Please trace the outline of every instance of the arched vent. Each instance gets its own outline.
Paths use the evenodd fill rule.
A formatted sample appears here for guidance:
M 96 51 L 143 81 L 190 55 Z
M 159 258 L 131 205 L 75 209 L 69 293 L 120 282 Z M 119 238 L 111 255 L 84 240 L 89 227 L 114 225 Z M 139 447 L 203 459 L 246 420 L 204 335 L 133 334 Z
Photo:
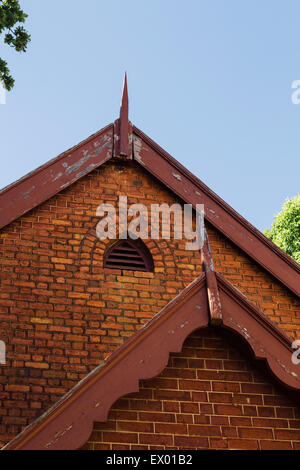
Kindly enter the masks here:
M 111 246 L 107 251 L 104 257 L 104 268 L 112 268 L 126 270 L 130 270 L 152 272 L 153 270 L 153 261 L 150 252 L 143 242 L 139 239 L 133 241 L 131 240 L 123 240 L 119 241 Z

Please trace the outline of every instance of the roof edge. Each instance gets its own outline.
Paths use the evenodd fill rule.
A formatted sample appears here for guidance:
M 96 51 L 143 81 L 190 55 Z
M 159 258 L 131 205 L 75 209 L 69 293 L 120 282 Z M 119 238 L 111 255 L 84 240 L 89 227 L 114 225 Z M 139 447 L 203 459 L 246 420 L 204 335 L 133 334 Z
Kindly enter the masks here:
M 284 346 L 290 348 L 293 339 L 274 322 L 271 320 L 254 304 L 236 287 L 220 273 L 216 272 L 216 276 L 218 283 L 218 287 L 228 294 L 230 296 L 236 300 L 243 308 L 247 310 L 250 315 L 263 325 L 264 328 L 269 330 L 277 340 L 281 342 Z
M 27 179 L 41 171 L 42 171 L 53 164 L 58 160 L 64 157 L 68 153 L 72 152 L 76 150 L 87 143 L 91 140 L 100 135 L 111 127 L 112 127 L 113 123 L 110 123 L 103 128 L 95 132 L 85 139 L 77 143 L 77 144 L 56 156 L 24 175 L 20 178 L 7 185 L 0 190 L 0 198 L 3 193 Z
M 300 265 L 245 219 L 194 175 L 139 129 L 133 125 L 134 140 L 133 138 L 134 159 L 143 167 L 184 201 L 193 205 L 204 204 L 206 220 L 267 271 L 300 298 Z
M 268 238 L 259 230 L 232 207 L 195 175 L 191 172 L 182 164 L 167 152 L 163 148 L 137 127 L 133 125 L 133 132 L 146 141 L 151 147 L 172 164 L 176 169 L 180 171 L 191 181 L 200 187 L 204 191 L 232 216 L 255 235 L 259 238 L 288 263 L 292 265 L 297 270 L 300 272 L 300 264 L 295 261 L 273 242 Z
M 47 200 L 93 170 L 112 158 L 113 152 L 113 124 L 110 124 L 70 149 L 64 152 L 10 185 L 4 188 L 0 193 L 0 229 Z

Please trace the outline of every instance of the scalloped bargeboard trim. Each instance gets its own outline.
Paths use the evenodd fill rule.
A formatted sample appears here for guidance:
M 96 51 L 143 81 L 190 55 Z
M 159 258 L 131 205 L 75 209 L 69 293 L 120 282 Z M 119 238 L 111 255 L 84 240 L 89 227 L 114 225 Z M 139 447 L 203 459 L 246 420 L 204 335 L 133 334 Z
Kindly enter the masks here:
M 205 273 L 197 278 L 124 344 L 81 381 L 44 414 L 6 445 L 2 450 L 20 449 L 25 450 L 66 450 L 79 449 L 88 439 L 93 429 L 93 422 L 106 422 L 110 407 L 117 399 L 127 394 L 139 391 L 139 381 L 157 376 L 167 365 L 170 352 L 180 352 L 184 341 L 190 333 L 211 323 L 211 314 L 208 301 L 208 289 Z M 224 277 L 216 273 L 217 285 L 220 297 L 222 314 L 218 328 L 227 328 L 236 332 L 249 344 L 256 358 L 265 360 L 274 375 L 281 383 L 294 390 L 300 391 L 299 366 L 294 365 L 291 360 L 292 353 L 291 340 Z

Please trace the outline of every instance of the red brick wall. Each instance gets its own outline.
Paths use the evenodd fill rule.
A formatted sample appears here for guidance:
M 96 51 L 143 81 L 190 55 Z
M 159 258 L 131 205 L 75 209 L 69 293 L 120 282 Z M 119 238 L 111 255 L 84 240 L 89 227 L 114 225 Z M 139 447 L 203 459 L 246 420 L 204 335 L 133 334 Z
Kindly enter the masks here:
M 103 254 L 109 243 L 100 242 L 95 235 L 95 228 L 99 218 L 95 216 L 98 205 L 105 202 L 117 204 L 119 195 L 128 195 L 128 204 L 143 203 L 149 208 L 152 203 L 172 204 L 180 201 L 139 166 L 115 162 L 106 164 L 0 231 L 0 340 L 5 341 L 7 348 L 7 363 L 0 367 L 0 444 L 8 441 L 53 404 L 112 351 L 122 343 L 197 276 L 201 271 L 199 253 L 185 250 L 185 240 L 151 240 L 145 242 L 152 254 L 155 268 L 154 274 L 102 269 Z M 299 330 L 300 314 L 299 301 L 271 277 L 212 228 L 208 227 L 216 267 L 267 314 L 296 338 Z
M 221 330 L 206 328 L 190 335 L 185 342 L 181 353 L 171 354 L 166 369 L 155 379 L 140 381 L 140 392 L 121 398 L 112 406 L 106 423 L 94 423 L 93 432 L 83 449 L 246 449 L 300 449 L 300 409 L 293 398 L 288 398 L 286 390 L 273 381 L 266 371 L 265 365 L 259 365 L 257 361 L 250 359 L 249 351 L 245 351 L 240 339 Z
M 0 338 L 7 344 L 7 364 L 0 367 L 0 442 L 5 443 L 37 417 L 98 364 L 104 357 L 121 344 L 197 276 L 201 273 L 199 252 L 185 251 L 185 240 L 157 240 L 145 241 L 154 259 L 154 273 L 149 273 L 103 269 L 103 254 L 109 243 L 99 241 L 95 235 L 95 228 L 99 220 L 96 216 L 97 206 L 105 202 L 117 204 L 119 195 L 128 195 L 128 205 L 139 202 L 144 204 L 150 209 L 152 203 L 164 202 L 170 204 L 179 201 L 141 169 L 118 163 L 109 163 L 85 177 L 70 187 L 2 230 L 0 234 L 0 272 L 1 280 L 0 303 Z

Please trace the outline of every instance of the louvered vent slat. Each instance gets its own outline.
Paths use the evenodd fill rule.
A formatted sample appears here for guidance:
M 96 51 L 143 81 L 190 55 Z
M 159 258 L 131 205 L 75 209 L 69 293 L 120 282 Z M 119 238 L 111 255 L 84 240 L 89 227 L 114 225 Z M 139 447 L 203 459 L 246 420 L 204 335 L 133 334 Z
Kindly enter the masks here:
M 104 267 L 109 268 L 132 270 L 143 271 L 153 271 L 153 263 L 151 255 L 147 248 L 141 240 L 131 241 L 124 241 L 122 240 L 113 245 L 107 252 L 104 258 Z

